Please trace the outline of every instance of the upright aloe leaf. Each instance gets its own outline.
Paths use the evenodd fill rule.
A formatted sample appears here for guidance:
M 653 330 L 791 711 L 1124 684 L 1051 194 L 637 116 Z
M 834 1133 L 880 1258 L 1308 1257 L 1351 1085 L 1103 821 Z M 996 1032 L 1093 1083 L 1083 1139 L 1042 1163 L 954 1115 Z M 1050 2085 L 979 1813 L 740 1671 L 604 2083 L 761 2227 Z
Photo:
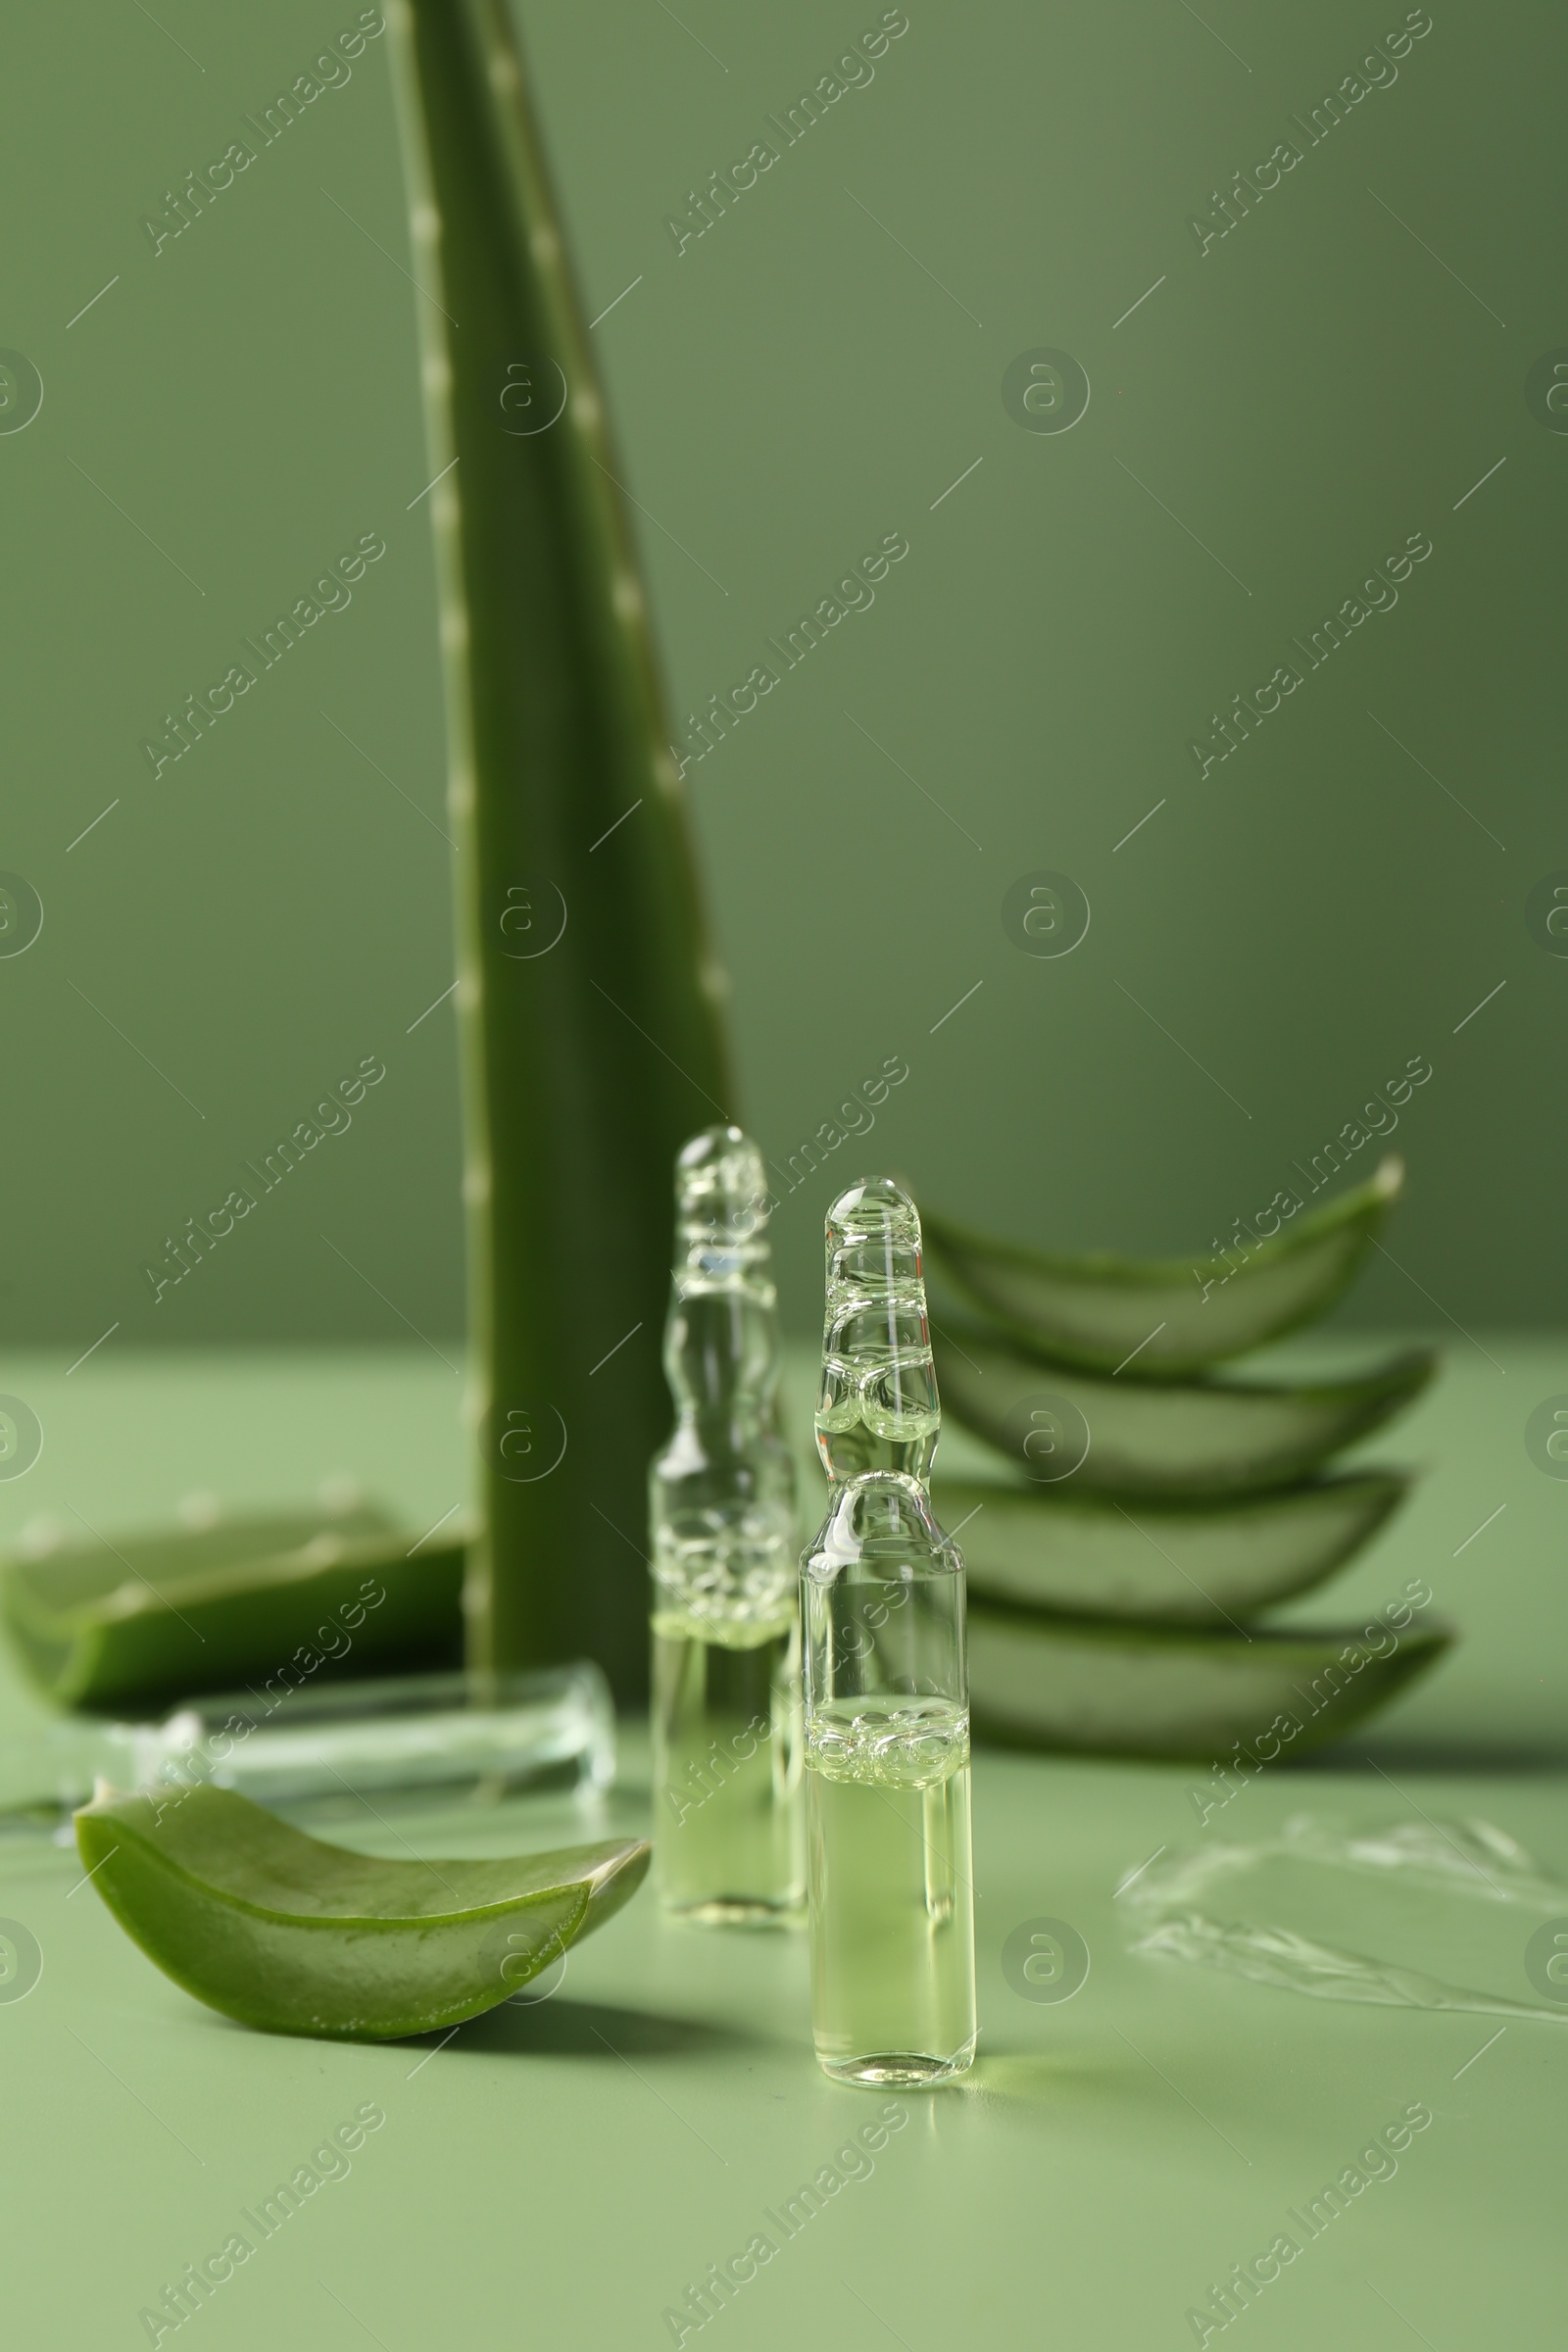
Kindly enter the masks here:
M 683 805 L 603 411 L 512 25 L 499 0 L 407 0 L 392 11 L 422 332 L 449 720 L 450 820 L 456 843 L 460 1027 L 465 1102 L 471 1329 L 485 1532 L 467 1593 L 473 1662 L 496 1669 L 592 1654 L 624 1698 L 647 1687 L 643 1542 L 646 1466 L 669 1417 L 658 1352 L 667 1280 L 669 1169 L 681 1141 L 733 1108 Z

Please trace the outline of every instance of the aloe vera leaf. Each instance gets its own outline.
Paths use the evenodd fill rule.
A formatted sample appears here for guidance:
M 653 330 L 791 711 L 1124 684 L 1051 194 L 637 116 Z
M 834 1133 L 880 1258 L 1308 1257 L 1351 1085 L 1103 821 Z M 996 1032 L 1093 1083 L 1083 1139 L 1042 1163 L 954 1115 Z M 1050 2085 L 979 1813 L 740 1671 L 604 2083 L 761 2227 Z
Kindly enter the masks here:
M 1076 1479 L 1056 1488 L 1031 1488 L 995 1481 L 936 1478 L 935 1491 L 944 1525 L 960 1528 L 970 1592 L 999 1601 L 1059 1611 L 1204 1626 L 1230 1622 L 1302 1592 L 1329 1577 L 1381 1528 L 1408 1491 L 1406 1475 L 1377 1470 L 1222 1501 L 1174 1503 L 1144 1499 L 1121 1505 L 1110 1497 L 1077 1491 Z
M 692 849 L 600 391 L 510 22 L 501 0 L 410 0 L 391 15 L 425 362 L 431 494 L 446 666 L 471 1323 L 483 1521 L 467 1600 L 472 1663 L 506 1669 L 594 1656 L 623 1700 L 647 1690 L 643 1536 L 646 1464 L 668 1426 L 659 1344 L 669 1273 L 669 1169 L 684 1139 L 733 1110 L 718 1005 L 722 984 L 706 944 Z
M 1106 1254 L 1073 1257 L 1039 1253 L 927 1214 L 923 1230 L 938 1272 L 977 1310 L 1021 1348 L 1045 1358 L 1084 1367 L 1150 1381 L 1184 1377 L 1269 1341 L 1324 1313 L 1348 1287 L 1403 1187 L 1403 1161 L 1391 1154 L 1366 1183 L 1260 1242 L 1244 1240 L 1228 1254 L 1145 1262 Z
M 1439 1359 L 1430 1348 L 1405 1351 L 1359 1378 L 1328 1383 L 1207 1381 L 1142 1385 L 1039 1362 L 982 1332 L 967 1329 L 933 1338 L 942 1396 L 955 1419 L 1004 1453 L 1017 1469 L 1043 1483 L 1055 1460 L 1073 1460 L 1086 1423 L 1090 1442 L 1070 1480 L 1082 1492 L 1210 1499 L 1296 1482 L 1334 1452 L 1381 1427 L 1430 1382 Z
M 435 1666 L 452 1662 L 460 1641 L 466 1541 L 455 1525 L 409 1556 L 416 1539 L 374 1506 L 330 1516 L 318 1511 L 236 1518 L 199 1532 L 177 1529 L 71 1544 L 38 1556 L 12 1554 L 0 1562 L 0 1615 L 29 1678 L 59 1705 L 131 1711 L 278 1674 L 307 1648 L 325 1672 L 338 1663 Z
M 1357 1632 L 1199 1631 L 1026 1614 L 971 1601 L 968 1628 L 969 1692 L 977 1735 L 1001 1743 L 1060 1750 L 1204 1763 L 1232 1759 L 1238 1742 L 1253 1764 L 1293 1758 L 1347 1732 L 1436 1663 L 1453 1640 L 1452 1629 L 1438 1625 L 1412 1627 L 1374 1645 Z
M 188 1993 L 242 2023 L 273 2032 L 379 2041 L 454 2026 L 503 2001 L 569 1945 L 611 1917 L 640 1885 L 652 1850 L 646 1841 L 611 1841 L 536 1855 L 492 1860 L 384 1861 L 311 1838 L 236 1794 L 200 1785 L 175 1799 L 104 1790 L 74 1816 L 78 1849 L 101 1898 L 147 1956 Z

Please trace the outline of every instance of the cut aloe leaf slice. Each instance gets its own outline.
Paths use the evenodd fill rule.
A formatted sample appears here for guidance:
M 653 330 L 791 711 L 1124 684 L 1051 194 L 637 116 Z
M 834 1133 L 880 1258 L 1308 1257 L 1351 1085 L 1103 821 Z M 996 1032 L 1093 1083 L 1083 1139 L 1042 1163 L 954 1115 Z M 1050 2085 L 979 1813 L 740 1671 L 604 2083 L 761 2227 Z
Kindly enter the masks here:
M 959 1534 L 971 1593 L 1001 1602 L 1085 1614 L 1215 1627 L 1283 1601 L 1324 1580 L 1379 1530 L 1405 1494 L 1409 1479 L 1397 1472 L 1377 1470 L 1220 1502 L 1176 1504 L 1144 1499 L 1125 1504 L 1067 1485 L 1033 1489 L 995 1481 L 937 1478 L 934 1492 L 942 1524 Z
M 984 1333 L 967 1329 L 933 1337 L 942 1398 L 956 1420 L 997 1448 L 1033 1484 L 1048 1486 L 1070 1480 L 1082 1492 L 1208 1499 L 1294 1483 L 1329 1456 L 1383 1425 L 1430 1382 L 1438 1361 L 1433 1349 L 1405 1351 L 1358 1379 L 1322 1383 L 1212 1381 L 1144 1385 L 1043 1364 Z
M 1142 1262 L 1106 1254 L 1079 1257 L 1052 1256 L 984 1236 L 927 1214 L 923 1231 L 938 1273 L 1020 1347 L 1053 1360 L 1147 1381 L 1182 1377 L 1259 1346 L 1322 1314 L 1347 1288 L 1403 1186 L 1403 1161 L 1390 1155 L 1367 1182 L 1263 1240 L 1242 1234 L 1227 1254 Z
M 318 1510 L 238 1517 L 198 1532 L 181 1529 L 74 1543 L 32 1556 L 15 1552 L 0 1562 L 0 1615 L 32 1682 L 60 1705 L 135 1712 L 174 1699 L 282 1674 L 309 1653 L 313 1675 L 352 1660 L 352 1667 L 451 1664 L 459 1652 L 466 1542 L 456 1522 L 409 1556 L 417 1535 L 398 1530 L 385 1512 L 371 1506 L 330 1516 Z
M 1391 1699 L 1443 1655 L 1454 1637 L 1447 1626 L 1379 1627 L 1373 1640 L 1361 1632 L 1193 1631 L 1024 1614 L 976 1601 L 970 1605 L 968 1628 L 969 1691 L 976 1735 L 998 1742 L 1065 1751 L 1205 1763 L 1231 1760 L 1238 1746 L 1253 1765 L 1291 1758 L 1341 1735 Z
M 78 1848 L 97 1891 L 133 1941 L 183 1989 L 231 2018 L 270 2032 L 379 2041 L 452 2027 L 505 2000 L 568 1946 L 612 1916 L 640 1885 L 652 1850 L 646 1841 L 611 1841 L 541 1854 L 493 1860 L 387 1861 L 367 1857 L 310 1838 L 241 1797 L 201 1784 L 174 1799 L 103 1791 L 74 1817 Z

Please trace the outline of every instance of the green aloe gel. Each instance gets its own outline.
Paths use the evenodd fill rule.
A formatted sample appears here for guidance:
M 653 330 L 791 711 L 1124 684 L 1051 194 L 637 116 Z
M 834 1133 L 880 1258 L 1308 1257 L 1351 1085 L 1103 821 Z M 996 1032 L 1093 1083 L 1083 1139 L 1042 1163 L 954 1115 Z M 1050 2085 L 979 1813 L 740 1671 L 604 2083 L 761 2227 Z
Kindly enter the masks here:
M 827 1212 L 824 1353 L 814 1429 L 831 1486 L 824 1524 L 801 1559 L 812 2004 L 816 2055 L 831 2078 L 860 2085 L 920 2087 L 962 2073 L 971 2065 L 977 2036 L 963 1557 L 934 1518 L 928 1485 L 941 1418 L 926 1314 L 917 1209 L 898 1185 L 878 1177 L 850 1188 Z
M 701 1924 L 768 1924 L 798 1911 L 804 1897 L 799 1722 L 799 1642 L 794 1562 L 794 1468 L 775 1422 L 780 1345 L 764 1231 L 770 1206 L 760 1151 L 734 1127 L 716 1125 L 688 1142 L 676 1161 L 676 1255 L 663 1351 L 677 1415 L 675 1431 L 650 1471 L 656 1881 L 665 1909 Z

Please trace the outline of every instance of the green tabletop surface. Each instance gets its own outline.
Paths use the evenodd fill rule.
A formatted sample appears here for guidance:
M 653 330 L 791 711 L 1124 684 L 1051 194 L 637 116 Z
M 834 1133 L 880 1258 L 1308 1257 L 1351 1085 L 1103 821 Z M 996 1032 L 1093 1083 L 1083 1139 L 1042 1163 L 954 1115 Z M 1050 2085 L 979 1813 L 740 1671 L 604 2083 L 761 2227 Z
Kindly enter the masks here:
M 894 2102 L 828 2083 L 811 2058 L 805 1939 L 669 1927 L 647 1891 L 570 1960 L 553 1998 L 500 2008 L 445 2038 L 372 2047 L 271 2037 L 230 2025 L 168 1983 L 119 1931 L 69 1851 L 33 1835 L 0 1838 L 0 1912 L 37 1938 L 43 1973 L 26 1998 L 0 2002 L 7 2163 L 6 2341 L 99 2352 L 155 2340 L 143 2314 L 238 2232 L 252 2249 L 176 2331 L 210 2347 L 650 2346 L 704 2339 L 728 2348 L 1018 2345 L 1149 2352 L 1200 2339 L 1190 2313 L 1286 2232 L 1299 2250 L 1219 2332 L 1272 2349 L 1561 2345 L 1563 2111 L 1568 2036 L 1549 2020 L 1328 2003 L 1126 1950 L 1137 1926 L 1114 1890 L 1149 1858 L 1216 1838 L 1265 1838 L 1303 1810 L 1360 1827 L 1482 1818 L 1512 1834 L 1552 1877 L 1568 1878 L 1568 1572 L 1562 1536 L 1568 1485 L 1540 1470 L 1524 1443 L 1530 1413 L 1568 1385 L 1568 1344 L 1457 1333 L 1436 1391 L 1371 1453 L 1425 1468 L 1412 1502 L 1366 1557 L 1285 1618 L 1350 1626 L 1420 1576 L 1464 1639 L 1438 1672 L 1351 1742 L 1255 1782 L 1200 1827 L 1192 1771 L 979 1753 L 973 1783 L 982 2032 L 976 2068 L 962 2084 Z M 27 1477 L 0 1487 L 0 1540 L 42 1513 L 108 1531 L 166 1518 L 194 1490 L 237 1505 L 296 1498 L 348 1472 L 425 1528 L 466 1495 L 457 1361 L 415 1348 L 399 1353 L 337 1350 L 13 1361 L 5 1384 L 38 1412 L 46 1443 Z M 627 1725 L 618 1787 L 596 1809 L 560 1796 L 420 1814 L 351 1807 L 320 1833 L 368 1851 L 492 1854 L 648 1827 L 646 1741 Z M 1401 1927 L 1383 1888 L 1334 1895 L 1336 1936 L 1407 1937 L 1395 1958 L 1528 2004 L 1524 1945 L 1541 1916 L 1406 1893 Z M 1090 1948 L 1089 1979 L 1063 2003 L 1023 1998 L 1001 1965 L 1009 1934 L 1045 1917 L 1068 1921 Z M 1297 2216 L 1410 2108 L 1431 2117 L 1312 2236 Z M 762 2236 L 769 2250 L 698 2327 L 689 2292 Z M 0 1733 L 24 1740 L 45 1716 L 0 1660 Z M 312 2183 L 265 2235 L 252 2217 L 305 2167 Z M 342 2126 L 354 2152 L 316 2156 Z

